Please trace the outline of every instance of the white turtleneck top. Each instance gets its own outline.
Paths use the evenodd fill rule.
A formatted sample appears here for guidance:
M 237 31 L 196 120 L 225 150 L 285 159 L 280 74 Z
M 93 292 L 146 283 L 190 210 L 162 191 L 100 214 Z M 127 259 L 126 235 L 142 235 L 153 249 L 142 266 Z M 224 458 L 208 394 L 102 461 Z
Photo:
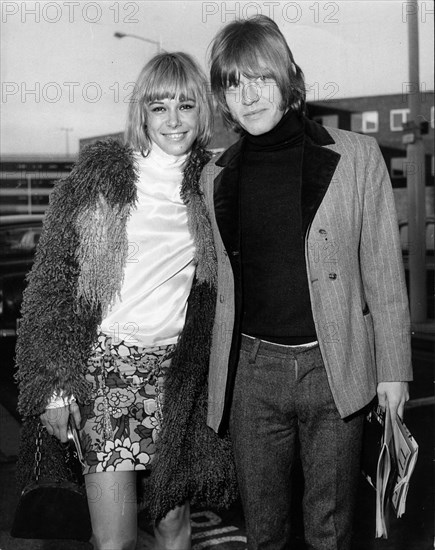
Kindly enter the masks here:
M 194 243 L 188 229 L 186 208 L 180 196 L 180 190 L 183 177 L 183 165 L 188 156 L 171 156 L 154 144 L 150 153 L 145 159 L 140 153 L 136 153 L 136 159 L 139 170 L 139 178 L 137 184 L 137 202 L 127 222 L 128 254 L 120 296 L 115 302 L 100 326 L 101 331 L 112 338 L 114 344 L 124 340 L 127 344 L 145 347 L 166 345 L 176 343 L 184 325 L 188 299 L 195 271 L 194 258 Z M 55 392 L 46 408 L 56 408 L 66 406 L 75 401 L 74 395 L 65 399 L 62 392 Z
M 137 203 L 127 223 L 127 234 L 129 247 L 120 299 L 115 302 L 100 326 L 102 332 L 112 337 L 114 342 L 125 341 L 129 344 L 144 346 L 157 346 L 176 343 L 185 321 L 187 302 L 195 271 L 194 258 L 194 243 L 188 229 L 186 208 L 180 196 L 180 189 L 183 176 L 183 165 L 188 155 L 171 156 L 154 144 L 150 154 L 145 158 L 137 152 L 136 158 L 139 169 L 139 179 L 137 183 Z

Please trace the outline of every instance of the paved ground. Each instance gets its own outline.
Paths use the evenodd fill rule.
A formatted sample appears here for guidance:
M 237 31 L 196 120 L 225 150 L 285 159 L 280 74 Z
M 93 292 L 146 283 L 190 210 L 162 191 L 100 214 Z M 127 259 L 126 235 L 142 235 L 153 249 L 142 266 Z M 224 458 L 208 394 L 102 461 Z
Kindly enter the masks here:
M 433 470 L 432 465 L 433 454 L 434 414 L 432 381 L 433 363 L 433 341 L 423 340 L 414 341 L 413 348 L 416 380 L 411 389 L 414 400 L 406 412 L 406 423 L 420 445 L 419 457 L 408 495 L 406 514 L 399 520 L 393 521 L 389 540 L 374 540 L 374 492 L 361 477 L 354 539 L 352 550 L 432 550 L 434 546 Z M 14 400 L 5 380 L 0 380 L 0 404 L 0 426 L 0 550 L 91 550 L 91 544 L 71 541 L 43 541 L 12 539 L 9 532 L 18 497 L 14 480 L 15 472 L 15 462 L 13 458 L 17 453 L 19 422 L 6 410 Z M 241 506 L 237 504 L 229 511 L 203 510 L 194 510 L 192 514 L 193 538 L 193 549 L 246 550 L 246 540 Z M 139 528 L 139 538 L 137 550 L 151 550 L 153 541 L 145 514 L 141 513 L 138 518 Z M 303 550 L 301 521 L 298 517 L 295 533 L 295 542 L 291 550 Z

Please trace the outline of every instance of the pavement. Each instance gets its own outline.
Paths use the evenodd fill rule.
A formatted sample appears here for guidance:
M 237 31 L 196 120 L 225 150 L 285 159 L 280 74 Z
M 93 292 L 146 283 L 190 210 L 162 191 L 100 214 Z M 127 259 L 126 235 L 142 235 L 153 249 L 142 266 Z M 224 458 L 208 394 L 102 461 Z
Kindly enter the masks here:
M 415 334 L 413 338 L 413 357 L 415 380 L 411 385 L 411 399 L 405 413 L 405 422 L 419 444 L 419 456 L 409 489 L 405 515 L 399 519 L 393 518 L 388 539 L 375 539 L 375 492 L 362 477 L 360 481 L 352 550 L 432 550 L 434 546 L 434 502 L 433 457 L 434 423 L 433 366 L 435 337 L 434 333 L 425 331 L 424 335 Z M 4 373 L 0 378 L 0 550 L 92 550 L 91 544 L 74 541 L 50 541 L 14 539 L 9 533 L 19 496 L 15 480 L 16 456 L 18 452 L 20 425 L 15 409 L 16 390 Z M 193 509 L 191 517 L 193 537 L 193 550 L 247 550 L 242 509 L 238 501 L 230 510 Z M 140 512 L 138 516 L 139 535 L 136 550 L 151 550 L 153 546 L 152 531 L 145 512 Z M 296 515 L 293 550 L 304 550 L 301 518 Z

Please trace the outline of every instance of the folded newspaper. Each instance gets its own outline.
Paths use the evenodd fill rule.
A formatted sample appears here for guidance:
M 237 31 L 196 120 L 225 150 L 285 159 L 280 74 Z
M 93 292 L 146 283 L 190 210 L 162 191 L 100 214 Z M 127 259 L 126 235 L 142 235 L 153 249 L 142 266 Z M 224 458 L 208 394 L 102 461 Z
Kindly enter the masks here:
M 394 421 L 390 418 L 390 414 L 378 405 L 371 410 L 366 418 L 363 447 L 362 464 L 362 470 L 364 475 L 376 492 L 376 537 L 388 538 L 389 519 L 391 506 L 398 519 L 402 516 L 405 511 L 409 482 L 416 463 L 418 452 L 418 445 L 413 437 L 398 415 Z

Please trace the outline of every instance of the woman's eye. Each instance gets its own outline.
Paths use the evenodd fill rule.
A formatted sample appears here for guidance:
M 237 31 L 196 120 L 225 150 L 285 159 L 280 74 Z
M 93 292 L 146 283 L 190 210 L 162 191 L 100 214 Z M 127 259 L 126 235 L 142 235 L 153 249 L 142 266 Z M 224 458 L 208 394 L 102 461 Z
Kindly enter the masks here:
M 159 113 L 164 111 L 164 108 L 160 106 L 156 106 L 151 108 L 151 112 L 155 113 Z
M 192 104 L 183 104 L 185 105 L 181 105 L 180 108 L 182 110 L 190 110 L 194 108 L 196 106 Z

